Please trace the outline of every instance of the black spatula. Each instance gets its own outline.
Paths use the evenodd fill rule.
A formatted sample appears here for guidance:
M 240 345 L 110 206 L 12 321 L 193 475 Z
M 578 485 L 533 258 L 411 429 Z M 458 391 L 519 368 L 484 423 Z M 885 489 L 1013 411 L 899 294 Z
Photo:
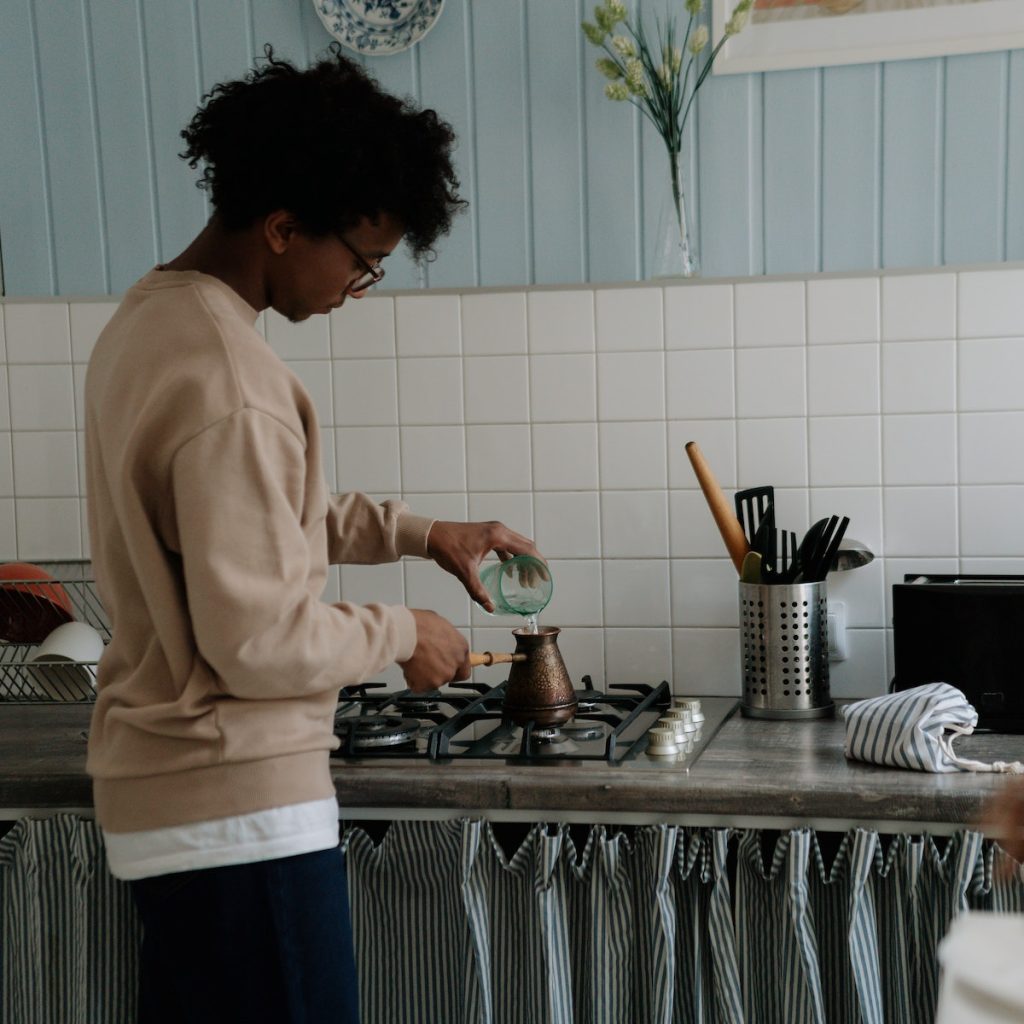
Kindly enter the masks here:
M 766 540 L 765 531 L 774 529 L 773 507 L 774 503 L 774 488 L 768 484 L 760 487 L 750 488 L 736 492 L 734 498 L 736 513 L 751 549 L 758 550 L 758 534 L 761 529 L 762 544 Z M 765 522 L 770 518 L 771 522 Z

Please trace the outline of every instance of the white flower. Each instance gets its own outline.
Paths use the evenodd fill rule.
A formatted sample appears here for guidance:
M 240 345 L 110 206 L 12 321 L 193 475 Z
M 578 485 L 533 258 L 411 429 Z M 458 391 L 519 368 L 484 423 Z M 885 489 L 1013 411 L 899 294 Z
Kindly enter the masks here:
M 668 65 L 663 63 L 658 69 L 657 76 L 662 85 L 667 89 L 671 88 L 672 82 L 674 78 L 674 74 L 672 70 Z
M 596 60 L 596 66 L 601 73 L 607 78 L 613 81 L 622 78 L 622 69 L 612 58 L 603 57 Z
M 607 32 L 613 29 L 615 22 L 606 7 L 599 6 L 594 9 L 594 17 L 596 22 L 599 27 Z
M 603 29 L 592 23 L 584 21 L 582 24 L 582 28 L 589 41 L 595 45 L 601 45 L 604 41 L 606 33 Z
M 611 100 L 622 101 L 629 99 L 629 91 L 625 83 L 621 82 L 609 82 L 605 87 L 604 92 L 606 97 Z
M 644 68 L 643 63 L 638 59 L 634 58 L 627 61 L 625 68 L 625 80 L 630 92 L 636 95 L 645 95 L 647 90 L 644 78 Z
M 738 33 L 745 27 L 748 17 L 748 10 L 737 8 L 731 17 L 727 20 L 724 31 L 724 36 L 729 37 Z
M 692 16 L 699 14 L 703 9 L 703 0 L 686 0 L 685 5 L 686 11 Z
M 700 24 L 693 33 L 689 42 L 688 47 L 691 53 L 695 56 L 701 52 L 708 43 L 709 35 L 708 27 Z
M 614 0 L 609 0 L 606 4 L 606 11 L 613 24 L 627 20 L 628 13 L 625 3 Z
M 625 58 L 632 58 L 636 57 L 636 49 L 634 44 L 627 36 L 618 35 L 611 38 L 611 46 L 619 55 Z

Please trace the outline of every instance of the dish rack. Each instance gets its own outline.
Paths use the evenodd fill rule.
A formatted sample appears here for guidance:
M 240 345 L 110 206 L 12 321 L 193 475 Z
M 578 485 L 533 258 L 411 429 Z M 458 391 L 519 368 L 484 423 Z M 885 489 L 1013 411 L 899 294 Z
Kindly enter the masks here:
M 94 701 L 96 662 L 30 663 L 38 644 L 0 641 L 0 703 L 85 703 Z M 34 563 L 47 572 L 53 579 L 43 583 L 37 580 L 4 580 L 4 586 L 17 586 L 26 601 L 43 601 L 42 589 L 59 583 L 71 602 L 74 620 L 88 624 L 102 636 L 105 645 L 111 636 L 109 619 L 98 599 L 89 561 L 38 562 Z

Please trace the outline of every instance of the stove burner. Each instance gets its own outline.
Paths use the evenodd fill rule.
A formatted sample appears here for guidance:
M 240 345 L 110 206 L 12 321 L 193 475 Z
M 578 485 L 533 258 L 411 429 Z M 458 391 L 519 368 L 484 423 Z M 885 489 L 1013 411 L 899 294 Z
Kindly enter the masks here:
M 589 713 L 593 711 L 599 702 L 605 699 L 606 695 L 600 691 L 590 688 L 576 692 L 577 704 L 577 714 Z
M 404 714 L 419 716 L 434 714 L 439 711 L 439 703 L 422 696 L 414 694 L 405 694 L 396 698 L 395 702 Z
M 533 742 L 539 746 L 543 746 L 552 745 L 565 742 L 567 738 L 562 729 L 555 727 L 536 728 L 530 734 Z
M 561 726 L 561 732 L 567 738 L 579 742 L 603 738 L 605 734 L 605 726 L 603 722 L 597 721 L 582 721 L 578 719 Z
M 344 742 L 352 732 L 352 750 L 392 746 L 411 742 L 419 731 L 421 723 L 415 719 L 401 718 L 394 716 L 359 716 L 336 720 L 335 732 Z

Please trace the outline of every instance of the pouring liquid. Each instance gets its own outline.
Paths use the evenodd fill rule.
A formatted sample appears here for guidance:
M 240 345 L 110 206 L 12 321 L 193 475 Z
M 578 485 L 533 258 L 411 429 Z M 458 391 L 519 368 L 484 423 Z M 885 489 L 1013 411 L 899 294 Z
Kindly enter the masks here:
M 539 631 L 537 616 L 537 614 L 532 614 L 524 616 L 524 632 L 530 634 L 537 634 Z

